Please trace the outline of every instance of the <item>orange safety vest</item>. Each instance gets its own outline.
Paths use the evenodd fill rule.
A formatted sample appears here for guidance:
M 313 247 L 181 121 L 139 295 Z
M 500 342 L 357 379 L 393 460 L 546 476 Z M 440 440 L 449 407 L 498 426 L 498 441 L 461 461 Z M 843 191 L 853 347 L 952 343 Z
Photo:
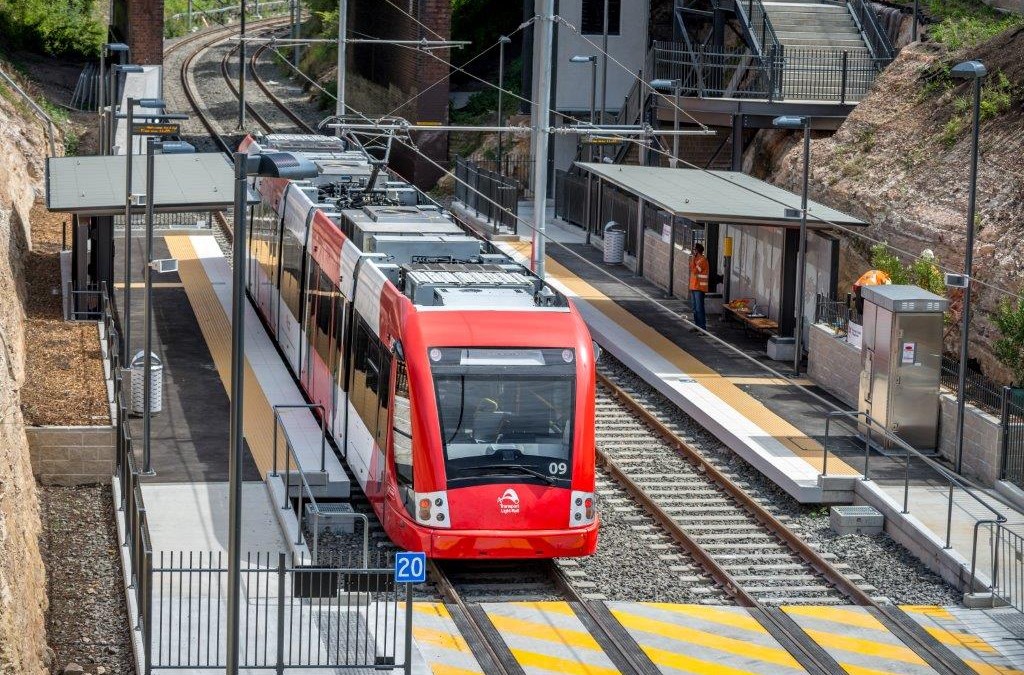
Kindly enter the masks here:
M 690 273 L 689 290 L 696 291 L 708 292 L 709 288 L 709 263 L 706 257 L 700 254 L 696 254 L 691 257 L 690 266 Z

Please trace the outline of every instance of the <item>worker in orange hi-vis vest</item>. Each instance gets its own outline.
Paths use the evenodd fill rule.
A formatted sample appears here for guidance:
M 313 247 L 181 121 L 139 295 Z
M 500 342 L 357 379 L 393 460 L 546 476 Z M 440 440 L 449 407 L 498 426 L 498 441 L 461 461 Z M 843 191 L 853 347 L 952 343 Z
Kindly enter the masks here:
M 693 246 L 690 262 L 690 276 L 689 285 L 691 306 L 693 311 L 693 322 L 700 330 L 706 330 L 705 296 L 709 289 L 709 280 L 710 268 L 708 260 L 704 255 L 704 246 L 698 243 Z

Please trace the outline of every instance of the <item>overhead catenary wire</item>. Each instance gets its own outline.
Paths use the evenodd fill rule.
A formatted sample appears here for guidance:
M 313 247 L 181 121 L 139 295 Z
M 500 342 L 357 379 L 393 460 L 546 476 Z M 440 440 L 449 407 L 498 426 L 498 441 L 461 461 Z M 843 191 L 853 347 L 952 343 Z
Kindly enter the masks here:
M 896 253 L 911 260 L 925 260 L 922 255 L 898 247 L 883 239 L 877 238 L 855 229 L 832 221 L 808 211 L 807 220 L 826 225 L 846 234 L 875 244 L 879 244 Z M 754 187 L 734 182 L 720 172 L 713 171 L 682 158 L 677 158 L 678 162 L 692 169 L 701 171 L 715 178 L 784 207 L 791 206 L 776 197 L 759 191 Z M 425 53 L 447 64 L 453 69 L 466 75 L 490 87 L 531 105 L 536 105 L 533 100 L 513 91 L 504 88 L 452 64 L 431 52 Z M 594 42 L 581 33 L 575 26 L 561 17 L 555 16 L 558 20 L 629 74 L 633 79 L 650 88 L 649 84 Z M 972 282 L 1020 301 L 1024 301 L 1024 295 L 972 276 Z M 643 140 L 625 137 L 624 142 L 635 143 L 644 147 L 650 152 L 669 158 L 673 156 L 668 151 L 655 147 Z M 437 33 L 389 0 L 384 0 L 401 12 L 408 16 L 426 30 Z M 961 273 L 958 269 L 942 265 L 930 260 L 940 272 Z M 548 110 L 578 123 L 585 123 L 582 119 L 559 113 L 552 108 Z M 671 100 L 665 95 L 652 89 L 655 94 L 667 101 L 674 107 L 678 107 L 677 103 Z M 536 16 L 518 27 L 516 32 L 535 22 Z M 331 94 L 317 84 L 317 88 L 333 98 Z M 425 92 L 421 92 L 409 100 L 414 100 Z M 496 41 L 488 50 L 498 46 Z M 686 115 L 692 119 L 692 115 L 683 110 Z M 370 119 L 361 113 L 357 113 L 365 119 Z M 308 81 L 313 82 L 309 77 L 302 74 Z M 411 48 L 406 44 L 398 47 Z M 407 102 L 394 111 L 409 104 Z M 433 85 L 443 82 L 446 77 Z M 483 52 L 473 59 L 483 55 Z

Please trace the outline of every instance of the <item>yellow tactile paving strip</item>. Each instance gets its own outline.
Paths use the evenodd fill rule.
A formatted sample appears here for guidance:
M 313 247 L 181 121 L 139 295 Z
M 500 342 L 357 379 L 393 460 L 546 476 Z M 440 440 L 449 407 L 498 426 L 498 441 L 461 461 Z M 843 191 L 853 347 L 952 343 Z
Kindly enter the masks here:
M 461 634 L 444 604 L 419 602 L 412 605 L 416 615 L 413 628 L 413 637 L 430 670 L 433 675 L 482 675 L 483 672 L 469 646 Z
M 546 263 L 547 275 L 563 284 L 577 295 L 674 365 L 682 372 L 691 377 L 788 448 L 797 456 L 819 471 L 822 470 L 822 448 L 820 444 L 777 415 L 752 396 L 738 387 L 733 378 L 724 377 L 676 345 L 585 281 L 548 256 Z M 859 471 L 830 455 L 828 468 L 830 475 L 860 475 Z M 779 378 L 768 377 L 758 380 L 758 384 L 773 385 L 790 385 L 789 381 Z M 516 242 L 511 244 L 520 254 L 529 257 L 531 244 L 527 242 Z
M 188 236 L 165 236 L 170 255 L 179 261 L 179 276 L 226 392 L 230 395 L 231 323 L 219 300 Z M 244 380 L 244 435 L 254 460 L 262 476 L 266 476 L 272 469 L 273 443 L 273 411 L 247 359 Z M 229 424 L 226 417 L 224 423 Z

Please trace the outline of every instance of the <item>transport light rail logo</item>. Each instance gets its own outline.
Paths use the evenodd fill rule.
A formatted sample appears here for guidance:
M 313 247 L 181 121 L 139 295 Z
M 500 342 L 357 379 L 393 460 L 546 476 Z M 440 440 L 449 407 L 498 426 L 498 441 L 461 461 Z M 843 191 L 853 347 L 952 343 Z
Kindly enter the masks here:
M 504 492 L 497 500 L 500 512 L 505 515 L 515 514 L 519 514 L 520 510 L 520 500 L 516 491 L 511 488 L 507 488 Z

